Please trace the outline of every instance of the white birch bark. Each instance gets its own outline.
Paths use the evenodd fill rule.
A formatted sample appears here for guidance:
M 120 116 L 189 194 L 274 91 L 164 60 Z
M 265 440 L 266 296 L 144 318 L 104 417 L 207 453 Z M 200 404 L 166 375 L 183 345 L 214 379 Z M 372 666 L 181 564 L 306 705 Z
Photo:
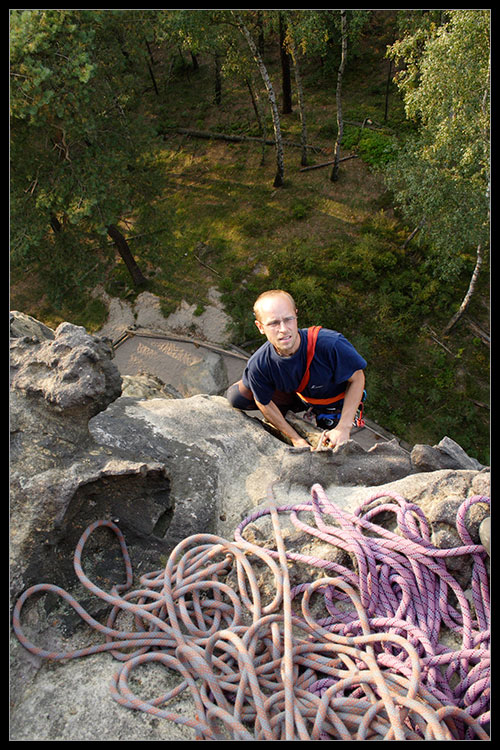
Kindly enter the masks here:
M 277 170 L 274 182 L 274 187 L 279 187 L 283 185 L 284 179 L 284 158 L 279 115 L 275 94 L 270 78 L 263 60 L 253 40 L 249 31 L 245 25 L 239 14 L 233 11 L 239 27 L 247 42 L 258 67 L 266 88 L 271 108 L 276 149 Z

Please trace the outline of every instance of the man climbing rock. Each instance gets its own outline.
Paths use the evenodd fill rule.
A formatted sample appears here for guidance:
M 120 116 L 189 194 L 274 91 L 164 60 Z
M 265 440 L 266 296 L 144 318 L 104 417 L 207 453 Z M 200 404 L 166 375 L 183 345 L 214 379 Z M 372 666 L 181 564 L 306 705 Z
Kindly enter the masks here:
M 297 412 L 309 409 L 315 416 L 318 427 L 331 427 L 326 434 L 330 447 L 338 446 L 349 439 L 352 426 L 364 393 L 366 362 L 344 336 L 338 332 L 317 326 L 307 329 L 298 328 L 296 305 L 291 295 L 282 290 L 270 290 L 259 296 L 254 305 L 255 324 L 267 340 L 249 359 L 241 380 L 231 386 L 226 395 L 232 406 L 245 411 L 259 409 L 267 421 L 289 438 L 295 447 L 311 447 L 284 418 L 288 409 Z

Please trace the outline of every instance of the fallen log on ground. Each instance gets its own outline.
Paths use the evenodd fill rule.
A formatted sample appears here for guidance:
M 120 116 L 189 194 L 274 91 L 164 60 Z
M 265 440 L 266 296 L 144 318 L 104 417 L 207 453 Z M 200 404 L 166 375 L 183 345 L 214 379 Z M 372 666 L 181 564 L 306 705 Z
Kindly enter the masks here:
M 336 161 L 334 159 L 315 165 L 307 166 L 300 169 L 300 172 L 308 171 L 316 169 L 327 166 L 332 164 Z M 348 156 L 340 158 L 338 161 L 338 163 L 354 158 L 358 158 L 358 154 L 353 154 Z
M 273 146 L 275 145 L 275 139 L 264 139 L 260 137 L 232 134 L 216 133 L 209 131 L 202 131 L 185 128 L 166 129 L 180 134 L 198 138 L 221 140 L 229 142 L 246 142 L 246 141 L 262 143 Z M 302 144 L 286 140 L 283 140 L 283 144 L 290 147 L 299 148 L 303 148 Z M 322 147 L 318 147 L 306 144 L 306 148 L 310 149 L 319 153 L 323 150 Z M 166 131 L 162 132 L 164 138 L 166 135 Z

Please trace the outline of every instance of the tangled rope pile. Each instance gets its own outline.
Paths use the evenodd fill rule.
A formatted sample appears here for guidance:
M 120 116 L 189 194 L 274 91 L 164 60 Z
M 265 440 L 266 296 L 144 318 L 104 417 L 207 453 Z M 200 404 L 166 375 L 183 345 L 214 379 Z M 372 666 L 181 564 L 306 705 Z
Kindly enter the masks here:
M 83 586 L 112 606 L 106 625 L 96 622 L 66 591 L 48 584 L 34 585 L 21 596 L 14 610 L 13 627 L 18 638 L 28 650 L 46 659 L 61 660 L 109 650 L 121 663 L 110 686 L 113 697 L 121 705 L 193 728 L 197 740 L 437 740 L 490 739 L 485 727 L 489 724 L 489 584 L 483 546 L 474 545 L 465 525 L 465 516 L 474 503 L 490 503 L 488 498 L 474 495 L 463 503 L 457 515 L 457 527 L 463 546 L 440 550 L 431 543 L 429 526 L 422 510 L 394 493 L 375 494 L 353 514 L 331 503 L 320 484 L 312 486 L 310 502 L 276 507 L 271 489 L 269 506 L 241 522 L 233 542 L 205 533 L 186 538 L 173 551 L 165 568 L 141 577 L 139 590 L 132 590 L 132 569 L 123 534 L 111 521 L 98 521 L 87 529 L 77 545 L 73 566 Z M 61 595 L 91 627 L 105 635 L 105 643 L 70 652 L 53 652 L 38 648 L 26 638 L 20 623 L 21 609 L 31 595 L 48 591 Z M 126 569 L 127 582 L 106 592 L 91 582 L 83 571 L 81 557 L 89 536 L 100 526 L 108 526 L 119 539 Z M 354 562 L 352 567 L 286 550 L 279 515 L 286 514 L 296 528 L 346 551 Z M 180 676 L 176 687 L 164 694 L 147 700 L 133 693 L 129 679 L 133 669 L 154 661 Z M 468 555 L 472 562 L 472 605 L 447 568 L 446 558 Z M 244 538 L 246 526 L 264 516 L 271 517 L 276 549 L 264 549 Z M 289 565 L 295 561 L 328 573 L 323 577 L 290 587 Z M 167 705 L 187 689 L 194 702 L 196 715 L 189 718 Z M 375 515 L 389 511 L 396 515 L 397 529 L 394 533 L 373 522 Z M 460 636 L 461 646 L 454 650 L 438 640 L 444 627 Z M 257 580 L 264 570 L 275 587 L 267 604 Z M 135 628 L 121 631 L 116 625 L 117 616 L 125 611 L 133 615 Z M 318 597 L 324 602 L 326 617 L 315 619 Z M 230 570 L 236 571 L 237 584 L 228 584 Z

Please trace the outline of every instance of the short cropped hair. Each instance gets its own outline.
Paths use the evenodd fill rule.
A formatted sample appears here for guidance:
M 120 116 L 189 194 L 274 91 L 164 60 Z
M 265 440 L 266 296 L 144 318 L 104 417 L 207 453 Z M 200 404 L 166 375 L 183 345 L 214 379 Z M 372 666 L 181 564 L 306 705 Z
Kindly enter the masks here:
M 296 310 L 296 304 L 292 296 L 287 292 L 283 290 L 279 289 L 273 289 L 265 292 L 260 295 L 255 302 L 253 308 L 254 317 L 259 321 L 259 315 L 258 315 L 260 304 L 259 304 L 262 300 L 272 296 L 283 295 L 288 298 L 292 305 L 294 310 Z

